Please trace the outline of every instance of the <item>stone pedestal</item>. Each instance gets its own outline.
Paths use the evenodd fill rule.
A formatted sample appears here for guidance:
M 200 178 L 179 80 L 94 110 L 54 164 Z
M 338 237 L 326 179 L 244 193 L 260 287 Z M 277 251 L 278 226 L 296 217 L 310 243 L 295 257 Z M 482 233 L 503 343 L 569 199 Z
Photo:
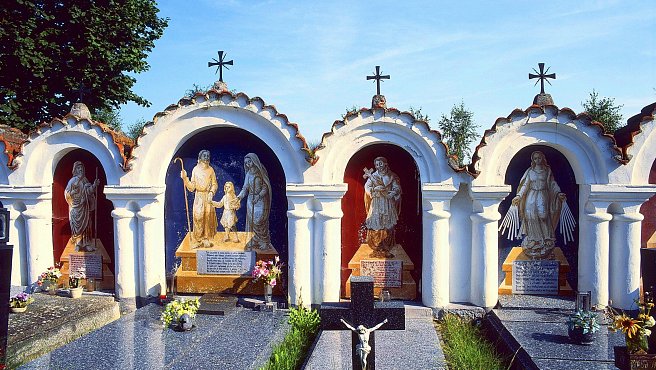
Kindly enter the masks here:
M 350 282 L 352 276 L 361 276 L 361 264 L 362 260 L 382 261 L 389 260 L 398 260 L 402 261 L 402 282 L 401 287 L 382 287 L 374 286 L 374 296 L 379 297 L 382 290 L 389 290 L 392 299 L 397 299 L 412 300 L 416 299 L 416 283 L 410 272 L 414 270 L 414 264 L 401 246 L 397 244 L 389 251 L 395 256 L 392 258 L 385 258 L 369 257 L 373 251 L 370 246 L 366 244 L 362 244 L 348 264 L 348 268 L 352 270 L 351 274 L 345 288 L 345 295 L 351 298 L 351 289 Z
M 102 256 L 102 279 L 95 278 L 96 283 L 95 288 L 101 290 L 114 290 L 115 282 L 114 276 L 109 267 L 112 261 L 101 240 L 96 238 L 95 242 L 96 250 L 92 252 L 80 251 L 76 251 L 75 245 L 76 241 L 72 236 L 68 242 L 60 258 L 62 265 L 60 269 L 62 275 L 59 281 L 60 285 L 68 286 L 68 280 L 70 272 L 70 255 L 88 256 L 89 255 L 98 255 Z M 84 279 L 82 281 L 82 286 L 86 286 L 88 280 Z
M 247 252 L 248 232 L 238 232 L 238 242 L 228 241 L 223 241 L 224 233 L 220 232 L 216 234 L 211 248 L 192 248 L 190 244 L 190 234 L 186 235 L 176 252 L 176 257 L 181 258 L 181 266 L 175 275 L 177 292 L 182 293 L 218 293 L 260 295 L 264 295 L 264 284 L 259 282 L 254 284 L 250 272 L 244 275 L 234 274 L 199 274 L 197 266 L 197 251 L 204 251 Z M 273 260 L 278 254 L 276 250 L 272 248 L 265 250 L 251 250 L 257 254 L 255 260 Z M 282 284 L 279 283 L 274 289 L 273 294 L 282 294 Z
M 503 281 L 499 287 L 499 294 L 508 295 L 512 294 L 512 277 L 513 261 L 528 261 L 532 260 L 523 251 L 521 247 L 514 247 L 505 260 L 502 266 L 502 271 L 504 272 L 505 276 Z M 559 261 L 559 274 L 558 279 L 559 291 L 559 295 L 571 296 L 576 294 L 575 293 L 567 281 L 567 275 L 570 270 L 570 266 L 560 247 L 555 247 L 553 252 L 554 258 L 552 259 Z

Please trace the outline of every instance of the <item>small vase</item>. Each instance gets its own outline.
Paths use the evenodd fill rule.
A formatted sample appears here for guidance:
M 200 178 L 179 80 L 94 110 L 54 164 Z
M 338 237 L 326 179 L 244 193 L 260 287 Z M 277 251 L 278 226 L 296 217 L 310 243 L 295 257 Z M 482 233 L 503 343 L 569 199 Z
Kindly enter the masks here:
M 178 322 L 174 329 L 177 331 L 188 331 L 192 330 L 194 326 L 193 321 L 193 320 L 190 315 L 185 313 L 179 317 Z
M 23 307 L 10 307 L 11 311 L 11 312 L 16 313 L 22 313 L 26 311 L 27 310 L 27 306 Z
M 83 290 L 83 287 L 78 287 L 76 288 L 70 288 L 69 290 L 69 294 L 71 298 L 76 299 L 81 298 Z
M 594 343 L 594 333 L 591 332 L 583 333 L 583 328 L 576 326 L 574 327 L 568 327 L 568 334 L 570 338 L 574 343 L 586 345 Z
M 272 301 L 272 286 L 269 284 L 265 284 L 264 287 L 264 299 L 265 303 L 271 303 Z
M 43 291 L 49 294 L 50 295 L 55 295 L 57 291 L 57 284 L 54 282 L 49 281 L 45 281 L 42 286 L 41 289 Z

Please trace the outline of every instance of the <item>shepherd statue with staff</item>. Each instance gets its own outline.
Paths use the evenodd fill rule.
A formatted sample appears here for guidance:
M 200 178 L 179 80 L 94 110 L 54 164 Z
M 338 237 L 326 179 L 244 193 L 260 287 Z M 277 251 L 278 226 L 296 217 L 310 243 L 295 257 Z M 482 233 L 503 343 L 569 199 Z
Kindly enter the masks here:
M 186 171 L 182 168 L 180 175 L 184 183 L 185 191 L 195 192 L 192 214 L 193 214 L 193 229 L 191 233 L 191 243 L 193 249 L 199 247 L 208 248 L 212 247 L 218 224 L 215 209 L 212 203 L 212 199 L 218 188 L 218 185 L 214 169 L 210 165 L 210 152 L 207 150 L 200 150 L 198 157 L 198 162 L 192 171 L 191 178 L 188 178 Z

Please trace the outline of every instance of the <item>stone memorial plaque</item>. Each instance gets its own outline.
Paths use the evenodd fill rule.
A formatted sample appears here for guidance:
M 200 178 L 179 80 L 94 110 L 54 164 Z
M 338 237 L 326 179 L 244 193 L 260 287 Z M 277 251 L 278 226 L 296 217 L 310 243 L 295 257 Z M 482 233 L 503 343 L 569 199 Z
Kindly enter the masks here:
M 237 297 L 218 294 L 210 293 L 212 294 L 204 294 L 200 299 L 200 306 L 197 312 L 198 314 L 217 315 L 225 315 L 230 313 L 236 310 L 237 301 Z
M 249 275 L 255 263 L 255 252 L 250 251 L 244 252 L 234 252 L 214 250 L 197 250 L 197 274 L 216 274 L 221 275 L 225 274 L 232 275 Z
M 69 256 L 69 275 L 80 271 L 84 271 L 86 278 L 103 279 L 102 266 L 102 254 L 81 254 L 71 253 Z
M 559 262 L 555 260 L 522 260 L 513 262 L 512 277 L 512 294 L 531 294 L 558 295 L 559 289 L 558 281 L 559 269 Z
M 360 276 L 371 276 L 374 280 L 374 287 L 393 288 L 400 288 L 402 285 L 402 260 L 362 260 L 360 266 Z

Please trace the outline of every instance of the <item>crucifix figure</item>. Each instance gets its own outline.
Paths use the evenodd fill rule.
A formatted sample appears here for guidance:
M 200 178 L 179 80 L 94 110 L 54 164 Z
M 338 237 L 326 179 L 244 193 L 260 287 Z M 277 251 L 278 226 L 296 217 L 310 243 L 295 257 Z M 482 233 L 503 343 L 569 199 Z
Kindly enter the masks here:
M 226 66 L 229 65 L 233 65 L 233 60 L 228 61 L 224 61 L 224 57 L 228 54 L 224 54 L 224 51 L 218 51 L 219 60 L 218 58 L 218 60 L 214 58 L 212 60 L 215 62 L 208 62 L 208 67 L 209 67 L 217 66 L 217 71 L 219 71 L 219 82 L 223 82 L 222 76 L 222 72 L 223 68 L 230 69 Z
M 405 330 L 405 309 L 403 303 L 398 301 L 374 302 L 373 289 L 373 278 L 369 276 L 352 276 L 350 280 L 351 284 L 351 303 L 324 302 L 321 306 L 320 313 L 322 330 L 342 330 L 346 327 L 352 331 L 352 347 L 351 356 L 353 369 L 362 370 L 375 370 L 376 357 L 375 352 L 375 330 Z
M 541 94 L 545 94 L 544 87 L 544 81 L 545 81 L 551 85 L 551 83 L 547 80 L 550 79 L 556 79 L 556 75 L 555 73 L 547 74 L 545 73 L 549 73 L 549 66 L 545 72 L 544 70 L 544 63 L 538 63 L 539 69 L 539 74 L 537 70 L 533 69 L 536 74 L 530 73 L 529 74 L 529 79 L 533 79 L 536 78 L 539 80 L 534 84 L 537 85 L 538 81 L 541 83 Z
M 367 81 L 368 80 L 376 80 L 377 88 L 377 95 L 381 95 L 380 92 L 380 84 L 381 80 L 386 79 L 390 79 L 390 75 L 381 75 L 380 72 L 380 66 L 376 66 L 376 71 L 374 75 L 372 76 L 366 76 Z
M 81 82 L 78 88 L 78 89 L 73 90 L 74 92 L 79 93 L 79 98 L 78 102 L 82 103 L 83 102 L 83 98 L 85 94 L 90 94 L 91 90 L 91 89 L 86 87 L 84 83 L 85 82 Z

